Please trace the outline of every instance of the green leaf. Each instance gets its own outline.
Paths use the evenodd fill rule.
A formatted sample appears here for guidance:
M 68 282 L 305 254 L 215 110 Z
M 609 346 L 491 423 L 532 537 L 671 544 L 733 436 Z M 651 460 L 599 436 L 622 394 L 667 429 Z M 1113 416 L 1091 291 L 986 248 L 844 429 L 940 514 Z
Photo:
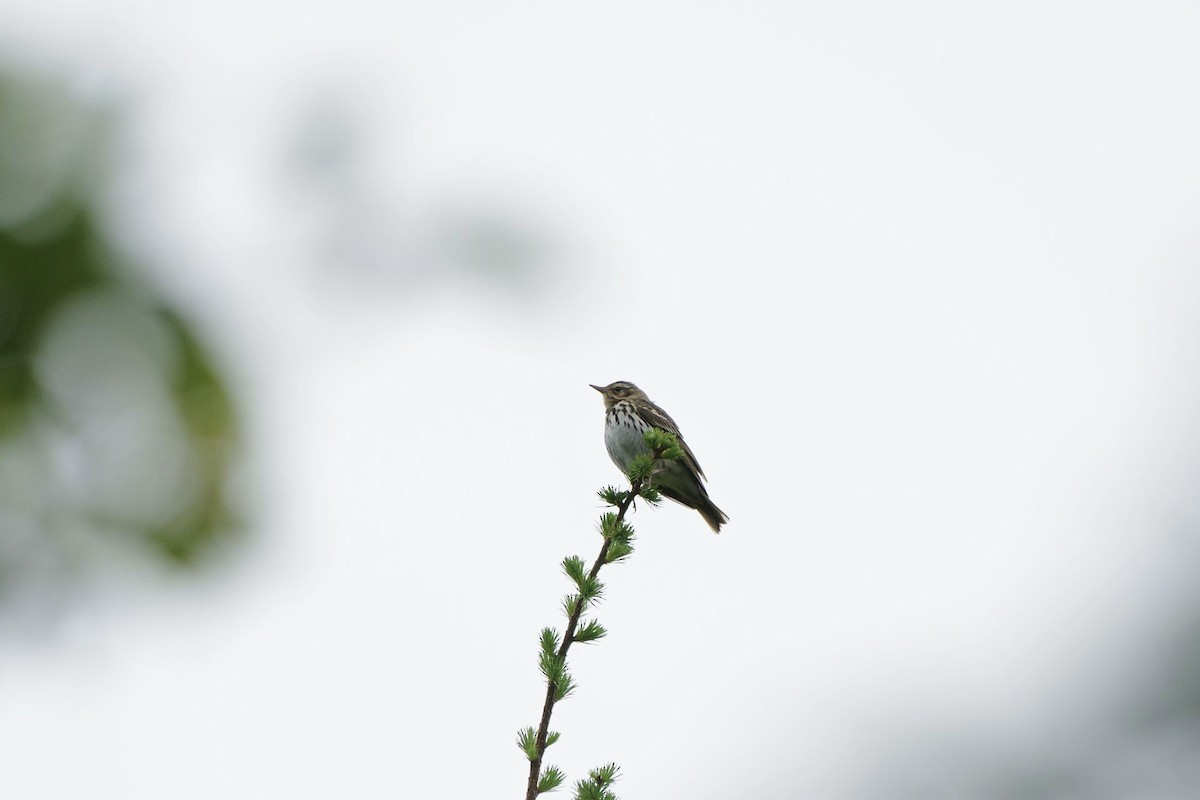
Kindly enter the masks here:
M 665 460 L 676 460 L 683 457 L 684 453 L 675 435 L 660 429 L 649 429 L 643 435 L 643 442 L 656 454 L 657 458 Z
M 537 742 L 537 735 L 535 729 L 531 726 L 518 731 L 517 740 L 518 747 L 523 751 L 528 760 L 534 760 L 538 757 Z M 548 747 L 558 741 L 561 734 L 556 731 L 549 731 L 546 740 L 545 747 Z
M 567 673 L 564 664 L 560 677 L 553 681 L 555 693 L 555 698 L 556 702 L 564 699 L 572 693 L 575 689 L 576 685 L 571 675 Z
M 564 613 L 569 620 L 576 612 L 577 605 L 582 601 L 582 599 L 579 594 L 568 594 L 563 599 L 562 605 Z
M 555 629 L 547 627 L 542 629 L 540 637 L 540 652 L 544 655 L 554 655 L 560 647 L 560 641 L 558 635 Z
M 594 618 L 586 622 L 577 632 L 574 637 L 575 641 L 587 643 L 588 642 L 593 642 L 607 635 L 607 630 L 599 623 Z
M 616 563 L 625 559 L 632 553 L 634 549 L 631 544 L 624 542 L 613 542 L 610 546 L 606 554 L 606 563 Z
M 589 780 L 581 780 L 577 782 L 575 789 L 575 800 L 617 800 L 617 796 L 612 792 L 604 788 Z
M 610 526 L 609 546 L 605 554 L 605 563 L 613 563 L 622 560 L 632 553 L 635 536 L 633 528 L 622 520 L 619 524 L 615 523 Z
M 630 464 L 628 471 L 628 475 L 631 481 L 639 481 L 644 482 L 651 479 L 654 473 L 655 460 L 652 455 L 644 453 L 635 457 Z
M 603 596 L 605 586 L 598 578 L 588 575 L 581 589 L 581 595 L 588 606 L 599 601 Z
M 591 770 L 587 779 L 581 780 L 576 783 L 576 800 L 616 800 L 616 795 L 607 790 L 618 778 L 619 767 L 614 763 L 610 763 L 599 768 Z
M 640 491 L 638 495 L 652 505 L 656 505 L 662 502 L 662 497 L 658 489 L 653 486 L 645 486 Z
M 565 657 L 543 650 L 539 657 L 539 668 L 549 684 L 553 686 L 556 700 L 564 698 L 574 689 L 575 685 L 567 669 Z
M 583 559 L 577 556 L 569 556 L 563 560 L 562 564 L 564 571 L 568 577 L 572 579 L 582 592 L 588 579 L 585 563 Z
M 589 778 L 595 782 L 604 786 L 609 785 L 614 782 L 619 778 L 619 766 L 615 763 L 611 762 L 589 772 Z
M 618 519 L 615 513 L 609 512 L 602 516 L 600 522 L 600 530 L 603 537 L 607 539 L 627 539 L 633 536 L 633 529 L 627 522 Z
M 608 505 L 615 507 L 619 507 L 623 503 L 629 492 L 619 490 L 611 486 L 607 486 L 598 492 L 599 497 Z
M 536 730 L 532 727 L 527 727 L 518 731 L 517 742 L 519 747 L 531 761 L 537 758 Z
M 660 428 L 650 428 L 643 433 L 643 441 L 650 449 L 664 449 L 678 443 L 675 436 Z
M 561 678 L 565 668 L 565 659 L 553 654 L 542 652 L 539 658 L 539 668 L 548 681 L 554 682 Z
M 566 778 L 565 774 L 555 766 L 548 766 L 543 771 L 539 779 L 537 786 L 538 793 L 549 792 L 553 791 L 560 787 Z

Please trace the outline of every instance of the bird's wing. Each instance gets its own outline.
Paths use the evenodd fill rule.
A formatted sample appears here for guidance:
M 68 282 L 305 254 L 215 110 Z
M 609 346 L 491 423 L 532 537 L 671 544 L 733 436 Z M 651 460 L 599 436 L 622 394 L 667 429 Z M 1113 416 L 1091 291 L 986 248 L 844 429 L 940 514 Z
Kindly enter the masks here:
M 641 419 L 650 425 L 675 435 L 684 454 L 681 460 L 686 467 L 700 477 L 704 477 L 704 473 L 690 448 L 685 441 L 677 425 L 671 417 L 659 407 L 650 401 L 643 403 L 637 403 L 635 407 Z

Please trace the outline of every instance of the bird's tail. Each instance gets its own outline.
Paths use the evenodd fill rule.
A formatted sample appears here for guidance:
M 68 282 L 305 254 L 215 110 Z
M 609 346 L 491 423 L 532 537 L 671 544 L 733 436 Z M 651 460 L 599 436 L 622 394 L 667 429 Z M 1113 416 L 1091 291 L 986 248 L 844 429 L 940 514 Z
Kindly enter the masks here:
M 696 509 L 699 512 L 715 533 L 719 533 L 721 525 L 728 522 L 728 516 L 717 507 L 712 501 L 705 497 L 702 502 L 697 504 Z
M 669 469 L 659 476 L 660 480 L 657 486 L 661 494 L 687 507 L 697 510 L 715 533 L 719 533 L 721 525 L 728 521 L 728 517 L 712 502 L 699 478 L 694 473 L 680 469 Z

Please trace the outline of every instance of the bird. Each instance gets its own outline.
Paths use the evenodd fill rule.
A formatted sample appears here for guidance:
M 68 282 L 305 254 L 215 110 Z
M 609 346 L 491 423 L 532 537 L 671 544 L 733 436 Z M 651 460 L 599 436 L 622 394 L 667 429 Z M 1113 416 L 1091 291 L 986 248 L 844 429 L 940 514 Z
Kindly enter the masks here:
M 651 452 L 643 439 L 643 434 L 652 427 L 671 433 L 676 437 L 684 455 L 679 460 L 662 462 L 664 468 L 655 476 L 655 485 L 661 494 L 687 507 L 697 510 L 715 533 L 719 533 L 722 525 L 728 521 L 728 516 L 712 502 L 704 485 L 704 473 L 673 419 L 634 384 L 627 381 L 616 381 L 605 386 L 589 385 L 603 395 L 605 410 L 605 444 L 611 459 L 622 472 L 628 473 L 631 463 L 638 455 Z

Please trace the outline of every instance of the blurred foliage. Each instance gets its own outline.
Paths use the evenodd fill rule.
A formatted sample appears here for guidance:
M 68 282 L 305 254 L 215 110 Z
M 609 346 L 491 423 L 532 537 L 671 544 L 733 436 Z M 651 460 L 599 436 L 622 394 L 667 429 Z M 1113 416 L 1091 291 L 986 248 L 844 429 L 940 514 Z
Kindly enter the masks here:
M 28 419 L 29 410 L 41 400 L 33 368 L 33 354 L 41 328 L 62 300 L 77 292 L 85 291 L 103 282 L 103 272 L 89 252 L 95 236 L 82 208 L 70 209 L 71 222 L 66 228 L 44 239 L 23 240 L 19 231 L 0 229 L 0 341 L 0 436 L 10 435 Z
M 63 88 L 47 82 L 0 76 L 0 602 L 9 598 L 20 584 L 69 580 L 115 554 L 142 552 L 171 563 L 192 564 L 233 528 L 226 489 L 237 433 L 233 404 L 222 377 L 198 336 L 181 316 L 157 298 L 136 269 L 111 248 L 102 229 L 97 187 L 103 185 L 104 115 L 83 106 Z

